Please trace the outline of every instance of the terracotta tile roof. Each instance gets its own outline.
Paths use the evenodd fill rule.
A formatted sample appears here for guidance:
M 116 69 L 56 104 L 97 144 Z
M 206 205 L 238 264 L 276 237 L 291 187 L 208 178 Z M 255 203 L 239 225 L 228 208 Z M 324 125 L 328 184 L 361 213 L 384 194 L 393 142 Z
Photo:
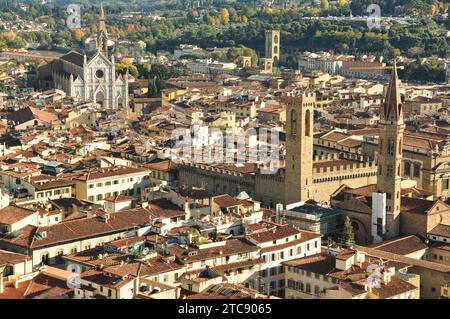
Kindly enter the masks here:
M 4 293 L 0 293 L 0 299 L 23 299 L 26 291 L 27 290 L 29 286 L 31 281 L 29 279 L 28 281 L 24 281 L 19 283 L 17 288 L 11 285 L 7 285 L 4 289 Z
M 9 225 L 16 223 L 36 213 L 32 210 L 13 205 L 10 205 L 1 209 L 0 210 L 0 224 L 4 224 Z
M 289 225 L 278 226 L 272 227 L 263 232 L 257 232 L 253 234 L 247 236 L 257 243 L 262 243 L 277 240 L 284 239 L 291 236 L 298 235 L 299 240 L 303 235 L 303 231 L 298 230 L 293 227 Z M 309 235 L 304 235 L 307 236 Z
M 325 135 L 320 138 L 327 141 L 336 142 L 340 141 L 349 137 L 349 135 L 343 133 L 337 132 L 332 132 L 330 133 Z
M 390 282 L 386 284 L 382 284 L 379 288 L 373 288 L 370 295 L 375 296 L 380 299 L 385 299 L 393 297 L 419 288 L 417 287 L 404 280 L 403 280 L 396 276 L 392 276 Z M 356 296 L 368 293 L 364 288 L 363 284 L 367 280 L 362 280 L 361 282 L 341 281 L 339 284 L 341 288 L 350 293 L 354 296 Z
M 259 250 L 259 248 L 255 245 L 243 238 L 235 238 L 226 240 L 225 245 L 208 248 L 198 249 L 188 248 L 190 249 L 184 249 L 178 246 L 171 246 L 166 249 L 177 257 L 180 262 L 184 264 L 207 259 L 218 258 L 222 256 L 235 255 L 233 254 L 241 253 L 250 252 Z
M 255 290 L 248 288 L 246 288 L 240 285 L 228 283 L 222 283 L 218 284 L 214 284 L 210 286 L 203 291 L 199 293 L 189 294 L 186 295 L 186 299 L 249 299 L 264 298 L 268 298 L 270 297 L 261 294 Z
M 430 235 L 433 235 L 438 236 L 450 238 L 450 225 L 439 224 L 427 233 Z
M 294 267 L 308 271 L 321 274 L 326 275 L 335 269 L 335 256 L 325 253 L 320 253 L 313 255 L 309 256 L 288 261 L 283 263 L 284 265 Z
M 12 252 L 3 250 L 0 250 L 0 265 L 6 265 L 4 264 L 12 265 L 19 264 L 25 262 L 25 261 L 30 259 L 30 257 L 26 255 Z
M 154 170 L 166 172 L 177 169 L 177 164 L 170 160 L 165 160 L 163 161 L 157 162 L 147 163 L 143 165 L 144 167 L 150 169 L 150 170 Z
M 410 236 L 394 239 L 377 244 L 372 245 L 368 246 L 368 247 L 388 252 L 390 252 L 402 255 L 406 255 L 422 250 L 428 249 L 428 245 L 425 244 L 422 239 L 417 236 Z
M 9 114 L 7 119 L 13 121 L 17 124 L 21 124 L 30 121 L 34 119 L 38 119 L 42 121 L 50 124 L 57 121 L 58 119 L 56 115 L 51 113 L 46 112 L 33 107 L 26 107 L 14 112 Z
M 144 168 L 139 168 L 120 166 L 105 168 L 101 169 L 97 169 L 86 172 L 80 176 L 74 179 L 85 181 L 117 176 L 138 173 L 145 173 L 150 171 Z
M 110 197 L 103 199 L 106 201 L 116 203 L 130 201 L 134 200 L 133 199 L 133 197 L 128 196 L 120 194 L 118 195 L 110 196 Z
M 349 147 L 352 148 L 361 146 L 363 143 L 362 141 L 349 138 L 338 142 L 338 144 L 339 144 L 345 147 Z
M 76 183 L 73 181 L 61 179 L 57 180 L 53 180 L 40 184 L 33 183 L 33 185 L 37 191 L 59 188 L 63 187 L 74 186 Z
M 78 66 L 83 66 L 84 60 L 84 56 L 80 53 L 74 50 L 71 50 L 71 51 L 60 57 L 60 59 L 74 64 Z
M 115 233 L 137 226 L 141 226 L 149 222 L 153 217 L 149 210 L 142 208 L 138 208 L 121 211 L 110 215 L 107 223 L 104 218 L 99 216 L 91 218 L 78 219 L 69 221 L 51 226 L 30 229 L 26 227 L 23 231 L 23 234 L 17 238 L 11 239 L 1 239 L 1 241 L 7 240 L 12 242 L 17 241 L 22 245 L 28 245 L 32 248 L 37 248 L 42 246 L 59 244 L 70 241 L 83 238 L 103 235 L 101 234 Z M 47 237 L 40 239 L 35 238 L 36 231 L 47 231 Z
M 445 203 L 439 200 L 429 200 L 417 198 L 403 197 L 401 197 L 401 212 L 404 213 L 427 214 L 432 207 L 436 205 L 436 203 L 440 202 L 444 205 L 448 207 Z
M 416 259 L 397 254 L 380 250 L 373 248 L 366 247 L 360 246 L 354 246 L 357 250 L 365 253 L 370 256 L 376 257 L 388 260 L 390 260 L 419 267 L 427 268 L 436 271 L 450 274 L 450 266 L 429 261 L 425 260 Z
M 68 288 L 66 280 L 57 279 L 47 275 L 41 273 L 34 277 L 31 282 L 25 294 L 24 299 L 68 299 L 73 296 L 73 288 Z
M 114 289 L 133 280 L 135 278 L 131 277 L 122 280 L 121 276 L 111 276 L 106 274 L 102 271 L 92 269 L 84 272 L 80 275 L 81 279 L 90 282 L 106 287 L 108 287 Z
M 173 210 L 178 210 L 181 208 L 170 201 L 168 199 L 162 198 L 160 199 L 155 199 L 148 202 L 148 209 L 154 212 L 155 211 L 166 209 Z
M 233 207 L 241 205 L 240 204 L 240 202 L 229 195 L 227 194 L 223 195 L 217 196 L 213 198 L 213 202 L 214 202 L 219 206 L 225 208 Z

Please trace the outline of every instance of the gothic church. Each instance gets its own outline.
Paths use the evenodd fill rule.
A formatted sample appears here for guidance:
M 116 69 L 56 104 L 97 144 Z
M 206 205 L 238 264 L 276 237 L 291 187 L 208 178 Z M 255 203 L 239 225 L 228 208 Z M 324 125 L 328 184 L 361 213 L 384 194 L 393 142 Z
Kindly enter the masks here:
M 101 6 L 99 18 L 99 30 L 97 38 L 97 50 L 91 57 L 72 50 L 58 59 L 39 65 L 37 69 L 38 85 L 40 89 L 49 89 L 53 88 L 63 90 L 69 96 L 81 101 L 90 101 L 98 103 L 105 109 L 115 109 L 124 107 L 128 108 L 128 76 L 116 76 L 114 56 L 108 54 L 108 37 L 103 6 Z

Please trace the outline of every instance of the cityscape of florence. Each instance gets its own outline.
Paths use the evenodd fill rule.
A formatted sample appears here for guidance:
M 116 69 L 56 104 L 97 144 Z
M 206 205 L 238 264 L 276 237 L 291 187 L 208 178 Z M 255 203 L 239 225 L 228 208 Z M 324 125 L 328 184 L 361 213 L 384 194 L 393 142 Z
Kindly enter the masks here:
M 112 299 L 179 300 L 170 312 L 216 317 L 220 311 L 206 302 L 220 302 L 222 314 L 274 314 L 273 306 L 308 299 L 312 304 L 324 299 L 450 299 L 450 26 L 448 1 L 431 0 L 0 0 L 0 305 L 4 299 Z

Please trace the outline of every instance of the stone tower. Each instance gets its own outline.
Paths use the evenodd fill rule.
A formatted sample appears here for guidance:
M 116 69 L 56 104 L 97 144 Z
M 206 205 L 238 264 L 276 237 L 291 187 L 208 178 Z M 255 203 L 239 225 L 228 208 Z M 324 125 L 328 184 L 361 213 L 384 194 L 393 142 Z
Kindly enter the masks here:
M 378 154 L 378 164 L 377 193 L 386 193 L 386 238 L 392 238 L 398 236 L 400 231 L 401 178 L 402 151 L 403 137 L 405 126 L 403 122 L 403 113 L 399 85 L 399 81 L 396 68 L 394 65 L 390 82 L 385 95 L 385 99 L 380 113 L 380 122 L 381 130 L 379 139 Z
M 99 18 L 99 24 L 97 42 L 97 50 L 101 52 L 106 56 L 104 57 L 108 57 L 108 35 L 106 27 L 105 16 L 103 8 L 103 4 L 101 4 Z
M 277 66 L 279 62 L 280 58 L 280 31 L 276 30 L 268 30 L 265 34 L 265 57 L 268 58 L 272 59 L 274 65 Z
M 285 163 L 285 204 L 308 200 L 312 194 L 311 187 L 313 184 L 313 130 L 314 108 L 316 101 L 315 93 L 305 91 L 300 96 L 290 97 L 286 97 L 287 126 L 286 127 L 286 150 L 287 150 Z

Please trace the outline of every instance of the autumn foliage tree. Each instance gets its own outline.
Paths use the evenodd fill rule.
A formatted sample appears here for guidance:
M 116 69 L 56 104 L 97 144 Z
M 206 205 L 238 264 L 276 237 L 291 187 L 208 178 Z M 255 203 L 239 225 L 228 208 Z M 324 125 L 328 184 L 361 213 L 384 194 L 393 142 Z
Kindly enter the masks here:
M 224 8 L 223 7 L 220 11 L 220 20 L 222 24 L 229 24 L 230 20 L 230 15 L 228 9 Z
M 72 38 L 77 41 L 81 41 L 85 35 L 85 32 L 81 29 L 79 28 L 77 28 L 72 30 Z

